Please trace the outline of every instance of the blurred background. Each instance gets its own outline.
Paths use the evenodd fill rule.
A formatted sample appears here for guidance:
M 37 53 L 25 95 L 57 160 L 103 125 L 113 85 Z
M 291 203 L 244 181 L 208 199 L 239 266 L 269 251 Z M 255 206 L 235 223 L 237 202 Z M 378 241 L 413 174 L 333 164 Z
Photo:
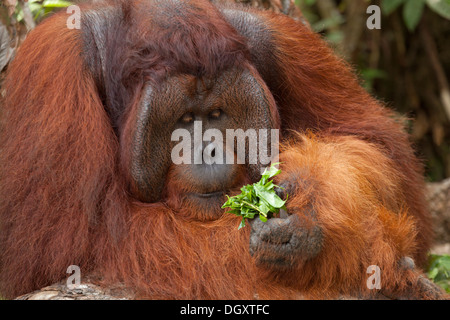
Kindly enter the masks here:
M 409 117 L 408 129 L 411 134 L 419 157 L 425 160 L 427 181 L 441 181 L 450 176 L 450 89 L 449 85 L 450 63 L 450 0 L 298 0 L 294 1 L 272 0 L 236 0 L 252 6 L 261 7 L 288 14 L 295 18 L 301 19 L 300 8 L 304 19 L 309 23 L 312 29 L 322 34 L 334 48 L 336 52 L 353 65 L 366 89 L 389 107 Z M 381 13 L 381 29 L 370 30 L 366 24 L 373 12 L 367 13 L 367 8 L 372 5 L 377 5 Z

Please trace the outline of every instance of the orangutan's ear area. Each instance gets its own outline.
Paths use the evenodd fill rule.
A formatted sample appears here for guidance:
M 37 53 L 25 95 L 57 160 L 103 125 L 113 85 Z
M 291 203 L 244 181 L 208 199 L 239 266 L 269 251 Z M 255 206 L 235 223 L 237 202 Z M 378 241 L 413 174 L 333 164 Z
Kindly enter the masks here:
M 30 33 L 7 72 L 1 121 L 0 160 L 0 293 L 9 299 L 65 279 L 68 265 L 79 265 L 83 274 L 100 276 L 103 284 L 123 283 L 141 298 L 164 299 L 326 299 L 348 294 L 370 299 L 380 294 L 393 298 L 441 299 L 445 295 L 425 277 L 420 267 L 425 263 L 432 236 L 430 216 L 426 209 L 422 166 L 415 156 L 408 135 L 394 114 L 363 90 L 351 69 L 333 53 L 326 43 L 306 26 L 286 16 L 263 11 L 213 5 L 207 0 L 175 1 L 116 0 L 82 5 L 82 29 L 67 29 L 65 12 L 50 17 Z M 290 194 L 286 203 L 287 215 L 274 217 L 265 222 L 256 219 L 238 231 L 241 219 L 221 208 L 228 196 L 236 195 L 244 185 L 258 182 L 267 163 L 259 161 L 226 161 L 226 153 L 239 160 L 239 152 L 224 141 L 204 139 L 198 146 L 192 141 L 180 152 L 176 133 L 186 132 L 195 137 L 197 127 L 203 135 L 210 130 L 225 137 L 228 130 L 279 131 L 281 173 L 274 178 L 280 195 Z M 223 148 L 222 163 L 196 163 L 195 158 L 214 141 L 213 157 Z M 380 291 L 367 288 L 368 267 L 377 266 L 382 270 Z M 174 161 L 173 154 L 193 161 Z M 401 261 L 414 259 L 405 269 Z

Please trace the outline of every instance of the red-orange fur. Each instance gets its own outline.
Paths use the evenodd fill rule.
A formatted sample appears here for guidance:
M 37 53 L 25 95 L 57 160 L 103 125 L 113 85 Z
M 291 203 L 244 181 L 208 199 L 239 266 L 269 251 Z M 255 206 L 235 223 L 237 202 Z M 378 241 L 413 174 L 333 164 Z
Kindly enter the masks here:
M 396 271 L 398 263 L 402 257 L 413 256 L 416 251 L 416 222 L 409 214 L 403 203 L 398 201 L 400 196 L 398 174 L 394 168 L 391 160 L 385 157 L 377 146 L 352 137 L 327 137 L 319 138 L 309 135 L 301 135 L 298 142 L 284 148 L 281 158 L 283 172 L 279 179 L 298 173 L 304 179 L 298 196 L 290 201 L 288 208 L 302 208 L 309 204 L 313 206 L 324 229 L 325 235 L 324 250 L 318 257 L 299 267 L 299 271 L 288 281 L 296 284 L 301 288 L 306 288 L 317 297 L 323 296 L 323 286 L 330 288 L 326 293 L 335 294 L 334 289 L 350 292 L 356 288 L 366 288 L 367 268 L 373 264 L 382 268 L 382 288 L 400 286 L 399 291 L 406 285 L 405 276 Z M 364 293 L 370 295 L 368 290 Z
M 361 88 L 351 70 L 308 28 L 283 16 L 256 12 L 274 32 L 285 85 L 276 94 L 283 134 L 291 139 L 283 141 L 281 157 L 283 172 L 279 180 L 297 173 L 302 177 L 302 192 L 290 199 L 288 208 L 314 207 L 325 235 L 324 249 L 315 259 L 297 265 L 291 272 L 275 273 L 257 267 L 248 250 L 249 228 L 238 231 L 239 218 L 225 213 L 217 221 L 198 221 L 196 208 L 185 206 L 179 192 L 190 181 L 177 181 L 175 168 L 168 175 L 167 201 L 154 204 L 141 204 L 128 194 L 122 160 L 127 159 L 126 148 L 121 148 L 96 90 L 96 79 L 87 68 L 81 56 L 80 31 L 65 29 L 66 15 L 58 15 L 41 24 L 28 38 L 10 67 L 1 115 L 0 162 L 0 289 L 2 296 L 13 297 L 64 279 L 68 265 L 80 265 L 83 274 L 99 273 L 106 283 L 121 281 L 137 289 L 141 296 L 152 298 L 188 298 L 251 299 L 255 297 L 273 299 L 335 297 L 339 294 L 362 293 L 372 295 L 365 287 L 367 266 L 378 265 L 383 270 L 382 286 L 401 293 L 408 281 L 414 283 L 420 271 L 400 272 L 395 264 L 404 256 L 411 256 L 423 264 L 431 239 L 431 229 L 423 195 L 422 172 L 402 127 L 391 114 Z M 126 101 L 130 105 L 127 115 L 134 114 L 137 98 L 133 96 Z M 241 174 L 242 183 L 247 182 L 245 174 Z M 206 1 L 195 1 L 208 8 Z
M 398 190 L 400 197 L 396 198 L 396 202 L 406 204 L 411 215 L 418 219 L 417 249 L 415 257 L 420 266 L 426 262 L 426 253 L 431 244 L 432 235 L 431 224 L 423 194 L 424 184 L 422 164 L 417 160 L 411 147 L 408 135 L 403 127 L 404 121 L 369 95 L 358 83 L 357 78 L 346 64 L 335 56 L 330 48 L 320 42 L 318 35 L 308 31 L 308 27 L 279 16 L 271 15 L 268 22 L 278 34 L 279 58 L 282 62 L 283 74 L 286 78 L 278 96 L 281 116 L 284 129 L 300 130 L 306 128 L 310 128 L 327 135 L 351 135 L 377 144 L 382 156 L 390 158 L 394 169 L 399 179 Z M 384 174 L 384 179 L 391 180 L 390 175 Z

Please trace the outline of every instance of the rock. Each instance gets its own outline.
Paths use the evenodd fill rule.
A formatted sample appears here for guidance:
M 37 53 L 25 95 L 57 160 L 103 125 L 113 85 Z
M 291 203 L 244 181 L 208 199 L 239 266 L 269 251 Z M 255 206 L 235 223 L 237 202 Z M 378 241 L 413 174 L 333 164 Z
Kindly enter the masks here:
M 26 300 L 51 300 L 59 295 L 60 292 L 56 291 L 42 291 L 44 292 L 39 292 L 35 294 L 33 294 Z
M 119 285 L 115 287 L 105 288 L 89 283 L 84 283 L 73 289 L 69 289 L 64 283 L 58 283 L 34 292 L 20 296 L 15 300 L 130 300 L 134 299 L 134 295 L 128 290 Z
M 443 244 L 439 244 L 434 246 L 431 251 L 432 254 L 441 255 L 450 255 L 450 243 L 447 243 Z
M 450 178 L 444 181 L 439 183 L 432 183 L 428 184 L 427 189 L 427 199 L 429 204 L 429 208 L 433 219 L 433 228 L 435 232 L 435 244 L 443 244 L 450 243 Z

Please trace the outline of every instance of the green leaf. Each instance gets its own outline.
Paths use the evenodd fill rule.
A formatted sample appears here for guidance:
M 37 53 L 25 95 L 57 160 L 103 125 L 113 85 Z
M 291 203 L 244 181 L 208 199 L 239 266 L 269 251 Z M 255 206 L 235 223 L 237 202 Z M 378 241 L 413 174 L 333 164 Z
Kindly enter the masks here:
M 271 208 L 264 202 L 260 202 L 259 207 L 259 209 L 264 217 L 267 217 L 269 212 L 271 211 Z
M 285 201 L 281 200 L 276 194 L 275 192 L 270 192 L 263 188 L 256 185 L 255 190 L 256 193 L 259 198 L 264 200 L 273 207 L 276 208 L 280 208 L 284 206 L 285 205 Z
M 450 0 L 427 0 L 426 2 L 428 6 L 432 10 L 436 13 L 445 18 L 449 20 L 450 20 Z
M 272 178 L 281 173 L 281 170 L 277 169 L 279 168 L 274 167 L 280 164 L 281 163 L 275 163 L 271 165 L 271 167 L 265 169 L 264 173 L 262 174 L 263 178 L 265 178 L 264 177 L 268 179 Z
M 274 189 L 277 186 L 272 182 L 274 181 L 270 181 L 268 182 L 264 185 L 264 188 L 269 191 Z
M 73 4 L 69 1 L 57 0 L 47 0 L 45 1 L 44 1 L 42 6 L 45 8 L 61 8 L 69 6 Z
M 430 255 L 430 261 L 428 269 L 428 277 L 435 283 L 441 287 L 448 292 L 450 292 L 450 255 Z
M 258 213 L 259 213 L 266 216 L 266 213 L 260 210 L 257 206 L 245 201 L 243 201 L 243 205 L 249 206 L 252 209 Z
M 428 272 L 428 277 L 433 280 L 434 279 L 435 279 L 439 272 L 438 268 L 436 268 L 432 269 L 432 270 Z
M 405 0 L 382 0 L 381 4 L 382 12 L 387 16 L 391 14 L 405 2 Z
M 426 0 L 407 0 L 403 8 L 403 19 L 409 31 L 413 32 L 416 28 L 422 17 Z

